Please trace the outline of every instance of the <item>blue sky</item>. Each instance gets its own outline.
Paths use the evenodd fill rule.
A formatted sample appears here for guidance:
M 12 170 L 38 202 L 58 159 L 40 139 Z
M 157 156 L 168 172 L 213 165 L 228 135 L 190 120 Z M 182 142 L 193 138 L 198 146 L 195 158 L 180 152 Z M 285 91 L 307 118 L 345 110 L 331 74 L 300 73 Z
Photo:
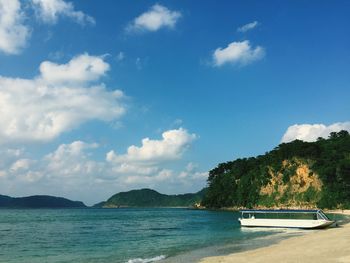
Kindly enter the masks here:
M 90 0 L 71 1 L 65 0 L 0 0 L 0 134 L 0 152 L 3 157 L 0 163 L 0 193 L 15 196 L 38 194 L 58 195 L 81 200 L 89 204 L 106 199 L 115 192 L 144 187 L 150 187 L 164 193 L 178 193 L 198 191 L 205 186 L 207 172 L 220 162 L 261 154 L 272 149 L 280 143 L 298 139 L 313 141 L 319 136 L 327 137 L 330 131 L 350 130 L 350 66 L 350 3 L 346 1 L 223 1 L 219 4 L 214 1 L 119 1 L 105 0 L 100 3 Z

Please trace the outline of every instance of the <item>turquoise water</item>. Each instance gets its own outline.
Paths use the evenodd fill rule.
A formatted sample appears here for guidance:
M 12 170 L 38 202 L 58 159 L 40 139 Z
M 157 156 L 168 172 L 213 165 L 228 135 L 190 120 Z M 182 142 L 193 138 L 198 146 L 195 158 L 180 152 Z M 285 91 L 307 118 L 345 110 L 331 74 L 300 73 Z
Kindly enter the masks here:
M 109 263 L 130 262 L 128 263 L 151 262 L 166 258 L 166 262 L 176 261 L 179 256 L 188 254 L 204 247 L 207 254 L 211 247 L 220 247 L 224 248 L 229 244 L 247 244 L 251 241 L 277 232 L 268 230 L 254 231 L 244 231 L 239 226 L 238 213 L 181 209 L 130 209 L 125 208 L 121 209 L 44 209 L 23 210 L 17 209 L 10 210 L 0 209 L 0 262 L 13 263 L 60 262 Z

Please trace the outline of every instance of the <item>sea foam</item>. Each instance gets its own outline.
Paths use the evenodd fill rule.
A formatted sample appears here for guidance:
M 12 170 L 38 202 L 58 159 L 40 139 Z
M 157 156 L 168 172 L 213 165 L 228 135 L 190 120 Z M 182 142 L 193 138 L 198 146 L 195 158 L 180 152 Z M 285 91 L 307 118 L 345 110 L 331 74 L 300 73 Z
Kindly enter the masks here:
M 167 257 L 164 255 L 159 255 L 161 256 L 157 256 L 152 258 L 144 258 L 146 259 L 140 258 L 136 258 L 128 260 L 126 263 L 149 263 L 154 262 L 165 259 Z

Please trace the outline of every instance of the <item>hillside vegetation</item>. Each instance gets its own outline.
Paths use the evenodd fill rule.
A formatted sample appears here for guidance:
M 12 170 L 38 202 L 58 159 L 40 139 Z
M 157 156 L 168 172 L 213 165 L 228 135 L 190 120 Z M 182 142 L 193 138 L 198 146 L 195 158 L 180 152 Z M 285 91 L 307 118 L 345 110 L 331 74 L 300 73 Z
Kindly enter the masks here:
M 79 201 L 72 201 L 68 199 L 60 197 L 49 196 L 43 195 L 39 195 L 24 197 L 20 197 L 16 198 L 2 195 L 0 195 L 0 208 L 78 208 L 82 208 L 86 207 L 84 203 Z
M 95 207 L 113 208 L 114 207 L 189 207 L 201 201 L 203 197 L 205 189 L 197 193 L 191 194 L 167 195 L 159 193 L 157 191 L 150 189 L 141 189 L 139 190 L 133 190 L 126 192 L 121 192 L 116 194 L 111 197 L 105 202 L 100 203 L 95 205 Z
M 202 205 L 215 208 L 224 207 L 300 207 L 309 208 L 313 207 L 328 208 L 350 208 L 350 134 L 346 131 L 341 131 L 337 133 L 331 133 L 328 139 L 319 138 L 316 142 L 306 142 L 298 140 L 288 143 L 283 143 L 271 151 L 261 156 L 239 159 L 220 164 L 209 172 L 208 183 L 208 188 L 202 201 Z

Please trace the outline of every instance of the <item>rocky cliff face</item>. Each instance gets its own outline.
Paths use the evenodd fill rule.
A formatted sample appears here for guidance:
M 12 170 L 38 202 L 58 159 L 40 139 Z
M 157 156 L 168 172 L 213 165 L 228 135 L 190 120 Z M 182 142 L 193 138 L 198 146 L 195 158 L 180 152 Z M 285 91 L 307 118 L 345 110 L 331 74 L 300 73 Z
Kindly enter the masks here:
M 318 174 L 313 171 L 310 167 L 311 165 L 310 161 L 298 159 L 293 159 L 291 160 L 284 160 L 280 169 L 276 170 L 271 167 L 268 168 L 268 172 L 270 177 L 269 181 L 265 186 L 261 187 L 260 192 L 264 206 L 289 207 L 302 207 L 309 208 L 316 207 L 316 203 L 320 200 L 323 183 L 320 179 Z
M 346 131 L 341 131 L 337 133 L 331 133 L 328 139 L 319 138 L 316 142 L 306 142 L 298 140 L 288 143 L 282 143 L 269 152 L 255 157 L 243 158 L 218 164 L 215 168 L 209 171 L 207 191 L 202 201 L 202 205 L 209 207 L 244 207 L 248 208 L 259 207 L 304 207 L 335 208 L 350 208 L 350 134 Z

